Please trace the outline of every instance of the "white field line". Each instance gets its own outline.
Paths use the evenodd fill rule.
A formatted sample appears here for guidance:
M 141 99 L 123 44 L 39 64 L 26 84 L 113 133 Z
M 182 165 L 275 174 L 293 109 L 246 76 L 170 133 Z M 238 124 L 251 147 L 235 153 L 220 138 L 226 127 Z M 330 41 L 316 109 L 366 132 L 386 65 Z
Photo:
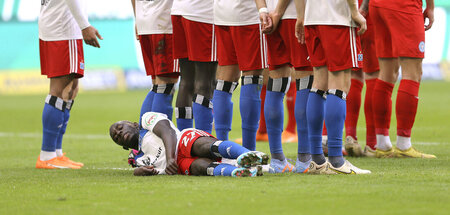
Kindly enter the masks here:
M 67 134 L 63 136 L 65 137 L 63 138 L 76 139 L 89 139 L 93 140 L 100 139 L 110 139 L 110 136 L 108 135 L 94 134 Z M 0 132 L 0 137 L 10 137 L 29 138 L 42 138 L 42 133 L 27 133 L 7 132 Z
M 119 168 L 109 167 L 111 168 L 106 167 L 102 168 L 92 167 L 88 167 L 84 168 L 81 169 L 85 169 L 98 170 L 118 170 L 131 171 L 135 169 L 132 168 Z

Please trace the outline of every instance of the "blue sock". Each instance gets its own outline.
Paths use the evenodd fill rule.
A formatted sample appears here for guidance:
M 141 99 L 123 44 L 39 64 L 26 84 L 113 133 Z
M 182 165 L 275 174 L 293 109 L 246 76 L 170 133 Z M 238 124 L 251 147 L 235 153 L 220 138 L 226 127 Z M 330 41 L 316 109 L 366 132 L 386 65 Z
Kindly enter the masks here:
M 212 131 L 212 127 L 213 117 L 212 108 L 213 106 L 209 99 L 201 95 L 195 94 L 193 100 L 193 107 L 192 107 L 194 118 L 195 124 L 195 128 L 201 130 L 211 133 Z
M 281 154 L 283 153 L 281 136 L 283 129 L 284 114 L 284 110 L 283 101 L 285 94 L 284 92 L 275 92 L 267 90 L 264 108 L 264 111 L 268 136 L 269 140 L 270 151 L 272 155 L 275 154 Z
M 193 128 L 193 114 L 192 107 L 179 107 L 175 108 L 175 113 L 177 124 L 177 128 L 181 131 L 188 128 Z
M 151 111 L 152 109 L 153 99 L 155 94 L 156 93 L 151 90 L 150 90 L 147 95 L 142 104 L 140 112 L 139 123 L 141 126 L 141 119 L 144 114 Z
M 322 145 L 322 133 L 324 116 L 325 106 L 325 99 L 320 95 L 314 92 L 310 92 L 308 98 L 306 110 L 308 129 L 308 134 L 309 142 L 311 146 L 311 154 L 323 154 Z
M 67 126 L 70 116 L 70 110 L 66 109 L 65 108 L 64 114 L 64 118 L 62 126 L 59 132 L 58 137 L 56 143 L 56 149 L 62 149 L 62 143 L 63 135 L 65 134 Z
M 245 85 L 243 84 L 241 88 L 240 95 L 240 111 L 242 122 L 242 134 L 243 146 L 248 149 L 252 151 L 256 149 L 256 135 L 259 125 L 261 102 L 260 95 L 261 85 L 257 84 L 249 84 Z
M 217 142 L 211 146 L 211 152 L 217 156 L 215 157 L 221 157 L 229 159 L 235 159 L 239 157 L 241 154 L 251 151 L 234 142 L 230 141 L 224 141 L 222 142 Z M 218 153 L 219 155 L 216 154 Z
M 232 93 L 226 92 L 219 90 L 215 90 L 213 97 L 214 121 L 215 125 L 216 135 L 219 140 L 228 140 L 228 134 L 231 129 L 232 120 L 233 114 L 233 102 L 231 101 Z
M 63 125 L 64 119 L 64 112 L 51 105 L 47 103 L 45 103 L 42 116 L 43 134 L 42 145 L 41 149 L 44 151 L 50 152 L 54 152 L 56 149 L 56 143 L 60 130 Z M 61 101 L 63 100 L 58 97 L 58 101 L 60 99 Z
M 155 93 L 153 100 L 152 108 L 151 112 L 156 112 L 166 114 L 170 121 L 171 120 L 172 120 L 173 109 L 172 104 L 173 96 L 172 94 L 160 93 Z
M 346 101 L 337 96 L 332 94 L 328 94 L 326 102 L 325 122 L 326 124 L 328 135 L 328 156 L 342 156 L 342 140 L 344 124 L 346 116 Z
M 295 105 L 295 116 L 297 125 L 298 139 L 298 153 L 307 154 L 311 154 L 311 146 L 308 140 L 308 133 L 307 114 L 306 114 L 308 98 L 310 89 L 302 89 L 298 91 L 297 90 Z
M 234 169 L 238 168 L 232 165 L 222 163 L 218 165 L 214 168 L 213 175 L 216 176 L 230 176 Z

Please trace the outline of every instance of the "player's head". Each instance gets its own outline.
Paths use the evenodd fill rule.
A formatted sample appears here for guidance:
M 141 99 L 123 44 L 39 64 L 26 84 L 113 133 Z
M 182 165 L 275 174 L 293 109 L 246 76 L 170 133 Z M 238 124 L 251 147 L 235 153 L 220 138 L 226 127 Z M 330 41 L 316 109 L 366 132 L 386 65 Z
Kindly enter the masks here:
M 131 148 L 132 149 L 138 149 L 139 133 L 139 124 L 135 122 L 125 121 L 118 121 L 110 126 L 110 135 L 113 141 L 127 150 Z

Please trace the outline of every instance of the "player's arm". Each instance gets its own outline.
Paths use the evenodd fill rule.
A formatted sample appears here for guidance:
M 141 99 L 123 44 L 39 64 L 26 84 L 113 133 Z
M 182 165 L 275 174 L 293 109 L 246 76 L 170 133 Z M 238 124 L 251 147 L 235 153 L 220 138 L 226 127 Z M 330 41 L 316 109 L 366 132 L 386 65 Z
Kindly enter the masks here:
M 295 27 L 295 35 L 298 40 L 298 42 L 304 44 L 305 42 L 304 27 L 304 23 L 305 5 L 305 0 L 294 0 L 295 2 L 296 9 L 297 15 L 297 19 Z
M 350 9 L 351 13 L 352 20 L 354 20 L 359 26 L 358 35 L 362 35 L 367 29 L 366 21 L 365 19 L 359 11 L 358 4 L 357 0 L 347 0 L 348 5 Z
M 178 170 L 178 166 L 177 166 L 175 153 L 176 149 L 177 141 L 176 135 L 177 136 L 175 131 L 170 124 L 170 120 L 162 120 L 158 122 L 157 122 L 153 129 L 153 133 L 155 134 L 162 139 L 165 147 L 166 157 L 167 163 L 165 172 L 169 175 L 177 174 Z
M 136 8 L 135 4 L 135 0 L 131 0 L 131 2 L 133 10 L 133 14 L 136 19 L 136 11 L 135 7 Z M 137 40 L 139 40 L 139 36 L 138 35 L 136 23 L 135 24 L 135 36 Z
M 97 36 L 99 39 L 103 39 L 99 33 L 94 27 L 90 25 L 86 16 L 84 15 L 79 2 L 78 0 L 64 0 L 70 11 L 75 20 L 82 31 L 82 35 L 84 40 L 86 44 L 96 47 L 100 48 L 100 45 L 97 39 Z
M 271 19 L 272 17 L 273 25 L 274 26 L 272 31 L 276 30 L 276 29 L 278 26 L 279 22 L 284 14 L 291 0 L 279 0 L 276 7 L 274 11 L 270 13 Z
M 268 33 L 272 31 L 273 26 L 272 19 L 270 18 L 266 3 L 266 1 L 264 0 L 255 0 L 256 6 L 259 12 L 260 19 L 262 31 L 264 33 Z
M 363 0 L 362 3 L 359 8 L 359 12 L 365 17 L 366 17 L 368 12 L 369 6 L 369 0 Z
M 134 175 L 137 176 L 148 176 L 157 175 L 160 173 L 152 166 L 145 166 L 143 167 L 139 167 L 134 170 Z
M 429 30 L 432 26 L 434 22 L 434 0 L 426 0 L 426 8 L 423 13 L 424 21 L 428 18 L 429 22 L 428 21 L 428 25 L 425 25 L 425 31 Z

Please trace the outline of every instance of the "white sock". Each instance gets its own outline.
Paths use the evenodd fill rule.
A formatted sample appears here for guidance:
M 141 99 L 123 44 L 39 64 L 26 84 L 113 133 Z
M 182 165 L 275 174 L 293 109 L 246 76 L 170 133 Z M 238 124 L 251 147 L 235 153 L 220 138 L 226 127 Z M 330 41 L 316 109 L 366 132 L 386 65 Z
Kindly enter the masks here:
M 411 143 L 411 138 L 409 137 L 397 136 L 397 148 L 403 151 L 407 150 L 408 149 L 412 146 Z
M 379 135 L 377 133 L 376 137 L 377 141 L 376 148 L 385 151 L 389 150 L 393 147 L 392 146 L 389 136 Z
M 40 159 L 41 161 L 45 161 L 50 160 L 56 157 L 56 153 L 54 150 L 53 152 L 43 151 L 41 149 L 40 155 Z
M 56 155 L 59 157 L 63 156 L 63 152 L 62 149 L 56 149 Z

